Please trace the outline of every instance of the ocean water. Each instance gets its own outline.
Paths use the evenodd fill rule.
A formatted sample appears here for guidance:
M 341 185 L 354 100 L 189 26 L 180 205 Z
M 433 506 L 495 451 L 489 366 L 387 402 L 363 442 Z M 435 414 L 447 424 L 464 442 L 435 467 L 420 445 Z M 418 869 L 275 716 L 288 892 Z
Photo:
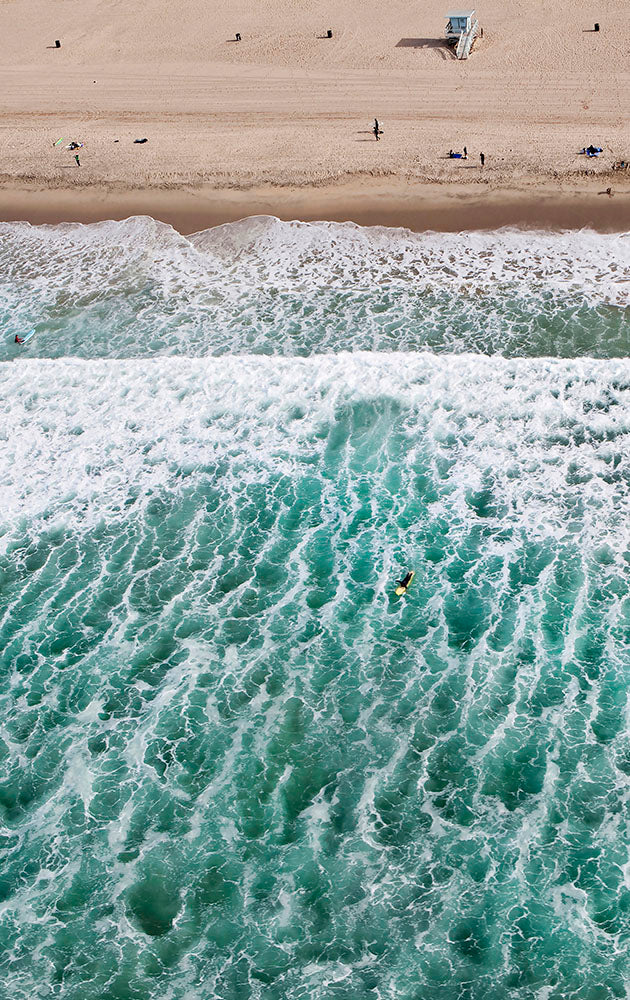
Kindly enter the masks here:
M 254 218 L 186 237 L 148 218 L 89 226 L 0 226 L 0 997 L 23 1000 L 610 1000 L 630 994 L 630 234 L 500 232 L 444 235 Z M 409 568 L 417 574 L 406 598 L 394 598 L 395 580 Z M 34 326 L 34 340 L 20 349 L 12 338 Z

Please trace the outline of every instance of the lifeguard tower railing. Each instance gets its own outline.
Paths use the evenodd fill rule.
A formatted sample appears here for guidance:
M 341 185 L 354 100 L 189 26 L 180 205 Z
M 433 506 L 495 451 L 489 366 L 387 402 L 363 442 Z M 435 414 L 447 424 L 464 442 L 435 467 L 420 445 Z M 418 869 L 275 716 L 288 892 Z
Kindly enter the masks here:
M 467 59 L 474 41 L 477 36 L 479 28 L 478 20 L 475 19 L 467 32 L 461 35 L 456 48 L 456 55 L 458 59 Z

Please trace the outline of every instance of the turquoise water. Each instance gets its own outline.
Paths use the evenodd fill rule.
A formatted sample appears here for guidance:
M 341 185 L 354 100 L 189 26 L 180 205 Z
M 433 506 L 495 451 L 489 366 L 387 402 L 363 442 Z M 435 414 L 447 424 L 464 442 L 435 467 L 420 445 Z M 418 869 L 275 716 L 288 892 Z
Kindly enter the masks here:
M 630 702 L 630 350 L 630 235 L 517 233 L 433 235 L 254 219 L 184 238 L 150 219 L 85 227 L 0 226 L 0 510 L 0 997 L 120 1000 L 604 1000 L 630 997 Z M 417 575 L 406 599 L 393 598 L 394 581 L 410 567 Z M 15 333 L 35 325 L 38 332 L 27 348 L 13 346 Z

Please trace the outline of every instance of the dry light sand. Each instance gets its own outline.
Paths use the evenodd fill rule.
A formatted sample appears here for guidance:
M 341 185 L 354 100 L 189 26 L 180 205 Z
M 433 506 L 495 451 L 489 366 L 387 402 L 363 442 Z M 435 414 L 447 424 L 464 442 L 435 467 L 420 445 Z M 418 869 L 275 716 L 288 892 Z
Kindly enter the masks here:
M 630 20 L 615 1 L 483 0 L 476 13 L 485 32 L 467 61 L 459 62 L 442 43 L 447 5 L 428 0 L 345 0 L 344 4 L 306 0 L 239 0 L 171 3 L 166 0 L 0 0 L 0 217 L 41 219 L 106 217 L 148 209 L 170 215 L 183 228 L 201 228 L 203 222 L 269 209 L 279 215 L 343 217 L 455 229 L 517 218 L 536 224 L 550 213 L 551 224 L 629 228 L 630 171 L 610 171 L 614 162 L 630 159 Z M 70 152 L 52 145 L 58 137 L 85 142 L 78 169 Z M 576 151 L 591 142 L 605 148 L 602 157 L 588 161 Z M 468 146 L 469 161 L 448 160 L 448 150 Z M 385 133 L 377 144 L 369 130 L 376 115 Z M 612 184 L 614 199 L 598 194 Z M 486 168 L 479 166 L 479 151 L 486 153 Z

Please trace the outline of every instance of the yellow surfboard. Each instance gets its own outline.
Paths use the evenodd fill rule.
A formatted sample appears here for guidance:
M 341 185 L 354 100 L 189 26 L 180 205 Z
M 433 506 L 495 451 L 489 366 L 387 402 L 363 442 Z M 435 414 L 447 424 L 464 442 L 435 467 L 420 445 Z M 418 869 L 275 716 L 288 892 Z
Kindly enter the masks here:
M 409 571 L 402 580 L 398 582 L 398 585 L 395 591 L 395 596 L 403 596 L 407 591 L 413 580 L 415 575 L 415 571 Z

